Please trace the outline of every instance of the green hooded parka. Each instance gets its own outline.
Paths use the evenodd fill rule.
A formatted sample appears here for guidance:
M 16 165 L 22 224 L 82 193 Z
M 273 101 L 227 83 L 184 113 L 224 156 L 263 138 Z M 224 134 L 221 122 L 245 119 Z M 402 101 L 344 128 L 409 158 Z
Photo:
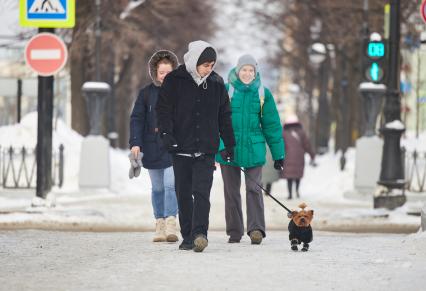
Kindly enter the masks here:
M 270 91 L 265 87 L 264 103 L 262 113 L 258 89 L 261 85 L 260 75 L 256 72 L 256 78 L 248 85 L 245 84 L 238 78 L 235 67 L 229 74 L 228 79 L 229 83 L 225 85 L 228 91 L 230 83 L 235 89 L 231 100 L 232 122 L 236 144 L 234 151 L 234 160 L 231 162 L 226 162 L 221 158 L 220 154 L 216 154 L 216 161 L 222 164 L 247 168 L 261 166 L 265 165 L 266 150 L 265 142 L 269 145 L 273 160 L 279 160 L 285 157 L 284 141 L 282 137 L 282 130 L 279 116 L 274 99 Z M 221 139 L 219 151 L 225 148 Z

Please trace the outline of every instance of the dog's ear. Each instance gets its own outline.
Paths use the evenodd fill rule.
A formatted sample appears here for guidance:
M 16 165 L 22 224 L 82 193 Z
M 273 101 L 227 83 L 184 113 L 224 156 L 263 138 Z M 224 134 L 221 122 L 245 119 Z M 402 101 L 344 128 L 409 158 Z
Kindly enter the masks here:
M 294 218 L 298 213 L 298 211 L 292 211 L 291 214 L 289 212 L 289 218 Z
M 309 216 L 313 216 L 314 212 L 313 210 L 309 210 L 308 213 L 311 215 Z

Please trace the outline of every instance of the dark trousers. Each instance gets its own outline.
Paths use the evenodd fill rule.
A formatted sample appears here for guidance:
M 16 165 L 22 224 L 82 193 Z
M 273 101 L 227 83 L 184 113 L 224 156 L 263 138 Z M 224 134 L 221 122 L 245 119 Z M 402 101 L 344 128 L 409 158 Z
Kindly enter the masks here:
M 197 158 L 176 155 L 173 158 L 173 166 L 175 178 L 175 186 L 179 209 L 179 220 L 182 238 L 186 241 L 192 241 L 196 235 L 201 234 L 207 235 L 209 221 L 210 203 L 209 199 L 213 180 L 213 173 L 215 169 L 214 155 L 203 155 Z

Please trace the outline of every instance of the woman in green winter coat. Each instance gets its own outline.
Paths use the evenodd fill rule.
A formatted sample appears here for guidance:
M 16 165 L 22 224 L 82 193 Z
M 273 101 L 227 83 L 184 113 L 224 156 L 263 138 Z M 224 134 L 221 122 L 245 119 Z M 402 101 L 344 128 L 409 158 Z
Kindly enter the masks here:
M 277 171 L 282 169 L 285 154 L 279 115 L 271 92 L 261 84 L 257 61 L 250 55 L 244 55 L 239 58 L 237 66 L 229 74 L 227 88 L 231 100 L 232 122 L 236 143 L 235 148 L 225 148 L 222 142 L 216 159 L 220 164 L 224 184 L 226 231 L 229 238 L 229 243 L 239 243 L 244 233 L 244 229 L 240 190 L 241 182 L 241 174 L 240 167 L 245 168 L 246 174 L 247 233 L 253 244 L 260 244 L 265 235 L 264 203 L 261 189 L 256 184 L 261 184 L 262 172 L 262 167 L 265 163 L 266 157 L 266 143 L 269 147 L 274 161 L 274 167 Z

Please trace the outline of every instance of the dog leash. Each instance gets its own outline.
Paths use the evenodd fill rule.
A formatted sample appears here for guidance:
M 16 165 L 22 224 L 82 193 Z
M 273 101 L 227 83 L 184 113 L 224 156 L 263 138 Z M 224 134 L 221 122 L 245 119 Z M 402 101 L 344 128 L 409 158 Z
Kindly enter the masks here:
M 272 195 L 271 194 L 270 192 L 265 189 L 260 185 L 258 184 L 256 180 L 251 177 L 247 172 L 246 170 L 245 170 L 241 167 L 239 167 L 242 172 L 251 180 L 261 189 L 265 192 L 266 195 L 270 197 L 282 207 L 289 213 L 293 212 L 283 204 Z

